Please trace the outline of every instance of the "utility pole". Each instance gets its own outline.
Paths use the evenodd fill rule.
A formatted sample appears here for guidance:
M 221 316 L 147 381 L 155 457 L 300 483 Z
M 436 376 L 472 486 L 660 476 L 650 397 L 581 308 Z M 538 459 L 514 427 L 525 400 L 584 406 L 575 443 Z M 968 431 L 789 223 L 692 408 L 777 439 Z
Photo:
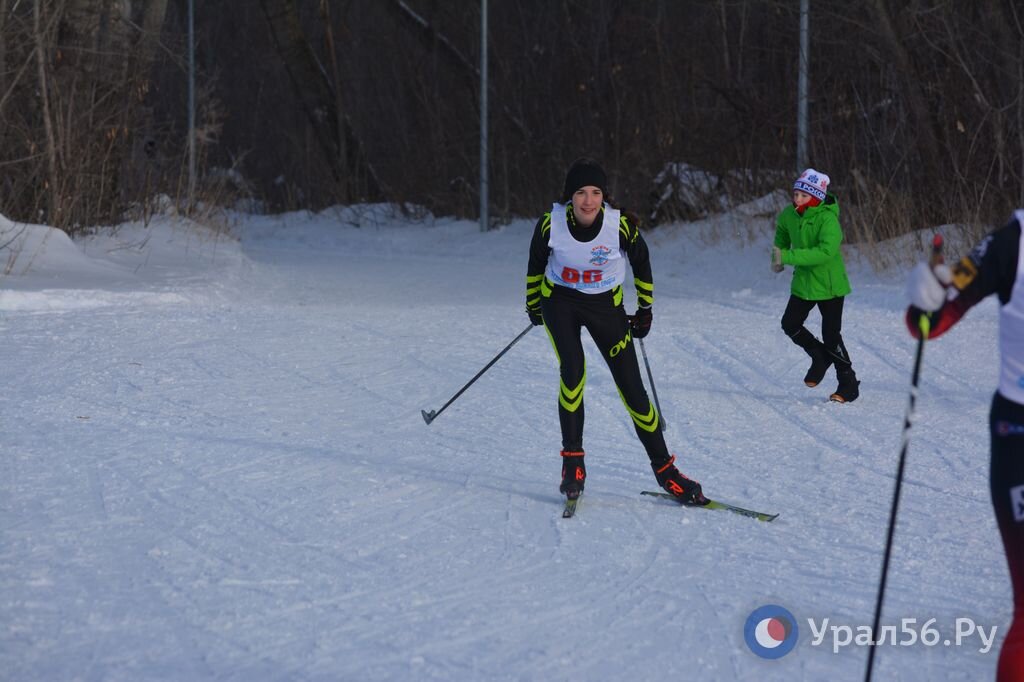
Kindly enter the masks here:
M 489 213 L 488 209 L 489 201 L 488 166 L 488 33 L 487 29 L 488 19 L 488 0 L 481 0 L 481 29 L 480 82 L 480 164 L 479 173 L 480 203 L 480 229 L 484 232 L 489 231 Z
M 195 51 L 194 28 L 194 0 L 188 0 L 188 7 L 188 132 L 188 198 L 187 209 L 190 214 L 193 209 L 195 198 L 196 169 L 195 128 Z
M 801 0 L 800 7 L 799 71 L 798 86 L 797 141 L 797 167 L 796 171 L 798 174 L 808 167 L 808 82 L 809 60 L 809 0 Z

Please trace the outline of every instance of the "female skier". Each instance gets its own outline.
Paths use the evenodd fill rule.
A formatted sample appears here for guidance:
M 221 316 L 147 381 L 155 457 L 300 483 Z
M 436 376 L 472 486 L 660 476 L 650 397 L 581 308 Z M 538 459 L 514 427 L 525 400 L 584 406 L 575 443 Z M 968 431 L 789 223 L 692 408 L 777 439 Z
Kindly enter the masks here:
M 632 339 L 645 337 L 652 326 L 653 282 L 648 248 L 635 223 L 607 202 L 607 175 L 592 159 L 578 159 L 568 170 L 560 200 L 537 222 L 531 243 L 527 273 L 526 310 L 533 324 L 545 326 L 560 366 L 558 409 L 562 439 L 562 476 L 560 491 L 573 500 L 583 491 L 586 477 L 583 448 L 585 360 L 580 332 L 585 326 L 609 368 L 638 437 L 645 448 L 658 483 L 683 504 L 706 505 L 700 484 L 679 473 L 663 438 L 659 415 L 644 388 Z M 632 269 L 638 301 L 636 314 L 628 318 L 622 302 L 627 260 Z

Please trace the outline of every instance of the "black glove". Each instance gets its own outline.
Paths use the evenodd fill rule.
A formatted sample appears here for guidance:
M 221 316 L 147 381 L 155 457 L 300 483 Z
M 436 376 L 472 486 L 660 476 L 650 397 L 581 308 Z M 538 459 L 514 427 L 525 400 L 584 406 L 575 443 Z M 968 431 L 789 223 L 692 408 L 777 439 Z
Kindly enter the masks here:
M 641 339 L 647 336 L 650 330 L 653 319 L 653 314 L 651 306 L 644 308 L 638 308 L 635 314 L 629 318 L 630 326 L 633 337 Z
M 539 306 L 533 308 L 527 307 L 526 309 L 530 322 L 535 326 L 539 326 L 543 324 L 543 320 L 541 310 Z

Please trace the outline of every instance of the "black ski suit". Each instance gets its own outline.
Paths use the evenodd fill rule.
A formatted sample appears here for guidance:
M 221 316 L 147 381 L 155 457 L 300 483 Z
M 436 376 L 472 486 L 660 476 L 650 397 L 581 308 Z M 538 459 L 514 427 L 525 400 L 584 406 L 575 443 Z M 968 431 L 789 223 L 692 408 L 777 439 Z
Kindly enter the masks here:
M 564 451 L 583 451 L 584 406 L 583 393 L 587 370 L 580 331 L 586 328 L 610 370 L 621 397 L 632 419 L 636 433 L 653 463 L 667 462 L 670 458 L 660 426 L 660 418 L 644 387 L 627 316 L 623 306 L 621 285 L 601 293 L 587 293 L 557 284 L 545 275 L 551 251 L 549 241 L 552 219 L 551 213 L 547 213 L 537 222 L 531 243 L 527 277 L 527 306 L 532 308 L 539 301 L 544 323 L 559 362 L 560 382 L 558 409 Z M 653 284 L 648 247 L 637 229 L 624 214 L 620 219 L 618 248 L 629 259 L 640 304 L 649 307 L 653 301 Z M 605 213 L 603 208 L 594 224 L 585 228 L 577 226 L 570 203 L 565 208 L 569 231 L 574 240 L 583 243 L 592 241 L 600 232 Z

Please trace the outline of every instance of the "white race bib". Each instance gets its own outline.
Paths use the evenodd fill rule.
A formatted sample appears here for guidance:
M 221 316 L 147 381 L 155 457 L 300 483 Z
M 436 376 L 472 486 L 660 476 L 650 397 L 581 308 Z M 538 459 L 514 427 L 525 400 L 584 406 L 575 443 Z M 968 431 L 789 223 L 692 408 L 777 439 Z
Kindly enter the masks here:
M 605 204 L 602 223 L 599 234 L 591 241 L 579 242 L 572 237 L 566 215 L 566 205 L 555 203 L 551 212 L 551 226 L 548 243 L 552 251 L 548 261 L 546 276 L 555 284 L 590 294 L 603 293 L 623 284 L 626 273 L 626 264 L 624 256 L 619 247 L 619 231 L 620 211 Z

